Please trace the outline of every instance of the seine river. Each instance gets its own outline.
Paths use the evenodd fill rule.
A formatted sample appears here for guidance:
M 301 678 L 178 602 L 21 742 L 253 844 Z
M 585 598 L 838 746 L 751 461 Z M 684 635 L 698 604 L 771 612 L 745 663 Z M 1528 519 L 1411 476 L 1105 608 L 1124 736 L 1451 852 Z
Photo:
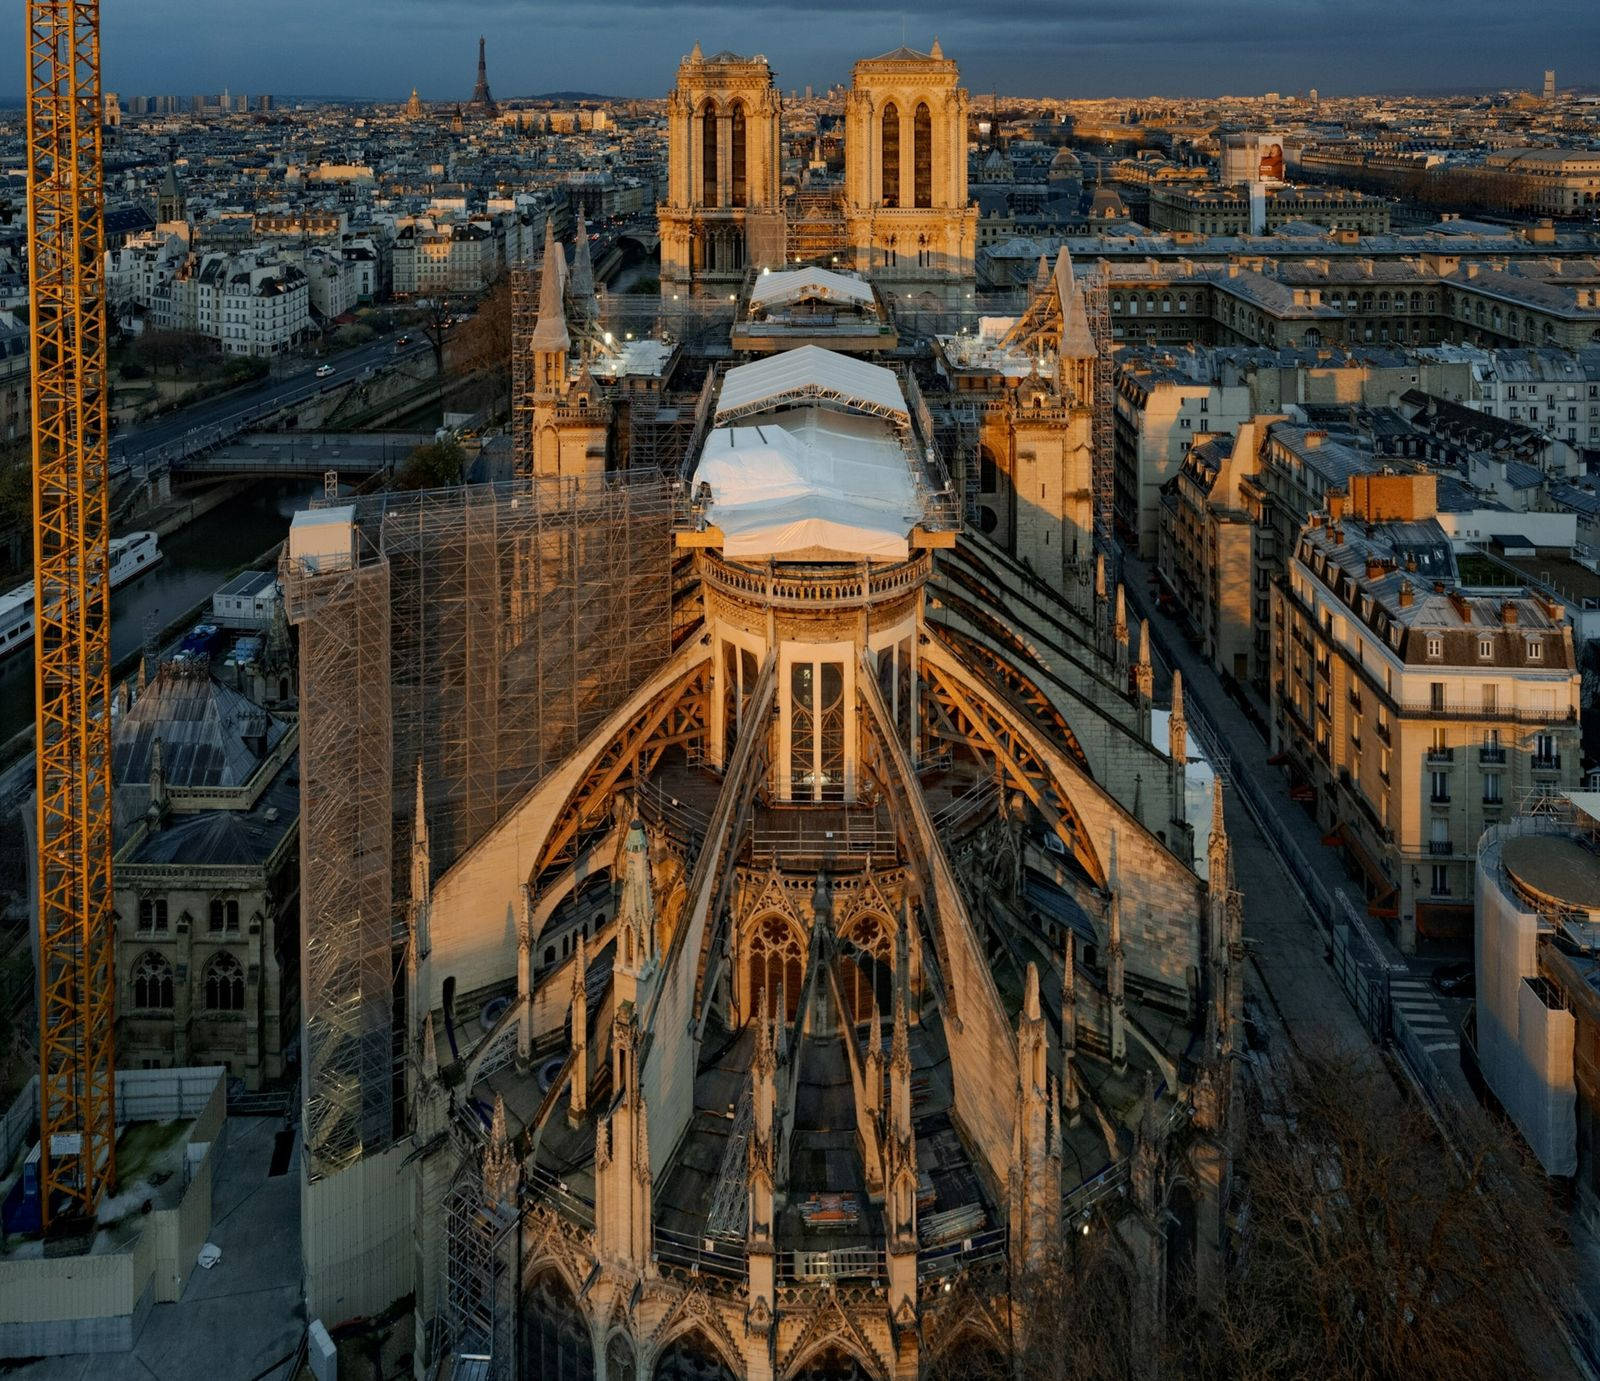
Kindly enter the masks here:
M 136 651 L 144 641 L 197 604 L 285 536 L 293 514 L 321 491 L 320 480 L 261 482 L 230 499 L 193 524 L 161 541 L 162 564 L 113 592 L 112 650 L 114 666 Z M 0 663 L 0 743 L 29 725 L 33 714 L 33 670 L 30 644 L 27 652 L 17 652 Z

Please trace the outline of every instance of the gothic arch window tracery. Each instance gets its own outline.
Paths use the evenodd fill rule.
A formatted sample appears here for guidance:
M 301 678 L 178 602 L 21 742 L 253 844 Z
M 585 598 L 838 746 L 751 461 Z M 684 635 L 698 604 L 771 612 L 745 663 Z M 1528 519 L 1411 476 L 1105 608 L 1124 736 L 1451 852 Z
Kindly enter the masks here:
M 924 101 L 916 106 L 913 123 L 913 150 L 914 194 L 913 203 L 916 208 L 931 208 L 933 204 L 932 190 L 933 180 L 933 160 L 931 114 L 928 104 Z
M 900 118 L 898 108 L 893 102 L 885 103 L 881 118 L 881 158 L 880 201 L 885 208 L 894 208 L 900 205 L 899 191 L 900 183 Z
M 803 980 L 803 950 L 800 938 L 791 924 L 781 915 L 769 913 L 758 920 L 751 929 L 747 943 L 749 1010 L 755 1012 L 761 1009 L 764 994 L 768 1011 L 776 1011 L 781 990 L 783 996 L 786 1020 L 792 1018 L 797 1008 Z
M 528 1381 L 558 1378 L 562 1381 L 596 1381 L 593 1346 L 587 1322 L 566 1284 L 552 1270 L 545 1270 L 524 1294 L 520 1374 Z
M 207 1010 L 213 1012 L 242 1012 L 245 1006 L 244 971 L 237 958 L 227 953 L 220 953 L 210 961 L 205 971 L 205 1000 Z
M 735 100 L 731 108 L 729 152 L 730 158 L 730 205 L 734 207 L 745 207 L 748 203 L 747 124 L 745 107 L 743 101 Z
M 146 951 L 138 960 L 133 971 L 133 1005 L 135 1009 L 152 1010 L 170 1010 L 174 1007 L 173 974 L 171 966 L 165 957 L 153 951 Z
M 704 206 L 713 208 L 718 206 L 718 161 L 719 157 L 718 136 L 718 115 L 715 103 L 708 98 L 701 107 L 701 199 Z
M 893 1011 L 893 953 L 892 928 L 886 917 L 876 913 L 866 913 L 854 919 L 844 928 L 839 949 L 838 977 L 841 995 L 854 1023 L 869 1021 L 875 999 L 881 1017 L 886 1017 Z

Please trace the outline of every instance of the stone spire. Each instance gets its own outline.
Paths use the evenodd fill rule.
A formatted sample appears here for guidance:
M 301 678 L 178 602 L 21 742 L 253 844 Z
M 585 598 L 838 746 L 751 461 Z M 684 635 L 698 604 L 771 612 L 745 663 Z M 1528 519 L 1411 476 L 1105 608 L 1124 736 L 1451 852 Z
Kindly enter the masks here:
M 438 1078 L 437 1048 L 431 1010 L 424 1014 L 420 1038 L 420 1052 L 422 1073 L 425 1079 L 433 1080 Z
M 1043 292 L 1049 289 L 1050 283 L 1050 269 L 1045 255 L 1041 254 L 1038 261 L 1034 283 L 1035 292 Z
M 515 1207 L 519 1173 L 519 1165 L 509 1143 L 503 1095 L 496 1094 L 488 1142 L 484 1151 L 482 1168 L 485 1199 L 490 1203 L 504 1207 Z
M 1141 708 L 1147 710 L 1153 699 L 1154 691 L 1154 678 L 1151 647 L 1151 637 L 1148 619 L 1141 619 L 1139 633 L 1139 645 L 1134 673 L 1134 689 Z
M 146 817 L 152 825 L 158 825 L 167 808 L 169 802 L 164 765 L 164 753 L 163 742 L 160 736 L 156 736 L 151 744 L 148 773 L 149 802 Z
M 1187 760 L 1187 731 L 1183 692 L 1182 674 L 1180 669 L 1174 668 L 1172 675 L 1172 695 L 1169 725 L 1169 755 L 1176 767 L 1181 769 Z
M 564 392 L 566 380 L 566 355 L 572 345 L 566 318 L 564 297 L 567 275 L 565 255 L 555 235 L 552 221 L 547 218 L 544 250 L 541 266 L 540 296 L 537 323 L 528 345 L 535 355 L 535 391 L 549 395 Z
M 617 918 L 617 945 L 614 972 L 617 976 L 615 990 L 617 1003 L 638 1001 L 638 988 L 655 970 L 655 918 L 649 859 L 649 845 L 642 821 L 635 819 L 629 826 L 625 839 L 622 889 Z
M 573 260 L 568 287 L 568 293 L 574 313 L 584 324 L 591 324 L 598 318 L 598 303 L 588 234 L 581 205 L 577 214 Z
M 1111 1056 L 1114 1067 L 1121 1069 L 1126 1065 L 1126 1016 L 1124 944 L 1122 935 L 1120 889 L 1117 854 L 1118 844 L 1117 833 L 1112 831 L 1110 847 L 1107 988 L 1111 1009 Z
M 1114 655 L 1117 684 L 1121 690 L 1126 690 L 1129 664 L 1129 629 L 1126 612 L 1125 589 L 1119 580 L 1115 587 L 1113 621 Z
M 587 988 L 586 979 L 588 964 L 585 938 L 580 930 L 577 941 L 569 1008 L 570 1038 L 573 1057 L 568 1114 L 569 1124 L 577 1126 L 586 1114 L 590 1068 L 587 1044 Z
M 1188 758 L 1187 731 L 1181 671 L 1174 667 L 1172 678 L 1172 703 L 1169 724 L 1169 744 L 1171 807 L 1171 847 L 1192 867 L 1192 829 L 1187 820 L 1186 803 L 1187 762 Z
M 894 1025 L 889 1064 L 890 1094 L 890 1135 L 894 1138 L 905 1138 L 911 1136 L 911 1073 L 912 1065 L 909 1048 L 909 1029 L 904 991 L 896 991 Z
M 882 1111 L 884 1091 L 884 1061 L 881 1034 L 881 1015 L 874 990 L 869 1024 L 867 1047 L 864 1059 L 864 1074 L 865 1096 L 869 1113 L 876 1115 Z
M 1079 1117 L 1079 1092 L 1075 1064 L 1077 1040 L 1077 1005 L 1075 963 L 1076 935 L 1069 927 L 1064 948 L 1061 1011 L 1061 1079 L 1062 1101 L 1071 1123 L 1075 1125 Z
M 1038 970 L 1030 961 L 1026 971 L 1023 1005 L 1017 1028 L 1018 1071 L 1016 1124 L 1014 1133 L 1011 1196 L 1011 1224 L 1020 1261 L 1027 1266 L 1039 1266 L 1053 1239 L 1052 1214 L 1058 1218 L 1060 1202 L 1059 1172 L 1052 1183 L 1049 1168 L 1049 1132 L 1054 1090 L 1048 1072 Z

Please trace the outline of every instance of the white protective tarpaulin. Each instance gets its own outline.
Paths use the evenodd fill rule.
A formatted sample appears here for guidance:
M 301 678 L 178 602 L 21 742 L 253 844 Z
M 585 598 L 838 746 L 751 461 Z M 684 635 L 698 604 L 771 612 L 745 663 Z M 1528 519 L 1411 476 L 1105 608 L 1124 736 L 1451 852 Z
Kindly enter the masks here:
M 921 516 L 902 445 L 882 419 L 804 409 L 755 425 L 719 428 L 708 435 L 694 479 L 710 486 L 712 503 L 708 518 L 723 533 L 723 554 L 737 559 L 764 559 L 820 550 L 844 559 L 903 560 L 909 556 L 908 534 Z
M 908 407 L 897 376 L 891 369 L 809 344 L 728 370 L 718 396 L 716 422 L 760 410 L 792 406 L 813 400 L 836 401 L 848 407 L 889 417 L 896 425 L 909 426 Z
M 750 295 L 750 307 L 770 310 L 773 306 L 785 306 L 808 300 L 817 300 L 835 304 L 871 307 L 874 301 L 871 287 L 860 278 L 826 269 L 813 267 L 765 272 L 757 277 Z

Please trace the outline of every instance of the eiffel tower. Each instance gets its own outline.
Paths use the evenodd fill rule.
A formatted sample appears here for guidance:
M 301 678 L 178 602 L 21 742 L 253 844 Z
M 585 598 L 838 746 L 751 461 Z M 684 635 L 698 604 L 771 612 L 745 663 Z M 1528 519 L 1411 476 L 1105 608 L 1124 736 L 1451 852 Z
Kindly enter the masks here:
M 497 108 L 490 92 L 486 71 L 485 44 L 484 36 L 480 36 L 477 75 L 474 91 L 469 104 L 469 110 L 491 117 L 497 114 Z

